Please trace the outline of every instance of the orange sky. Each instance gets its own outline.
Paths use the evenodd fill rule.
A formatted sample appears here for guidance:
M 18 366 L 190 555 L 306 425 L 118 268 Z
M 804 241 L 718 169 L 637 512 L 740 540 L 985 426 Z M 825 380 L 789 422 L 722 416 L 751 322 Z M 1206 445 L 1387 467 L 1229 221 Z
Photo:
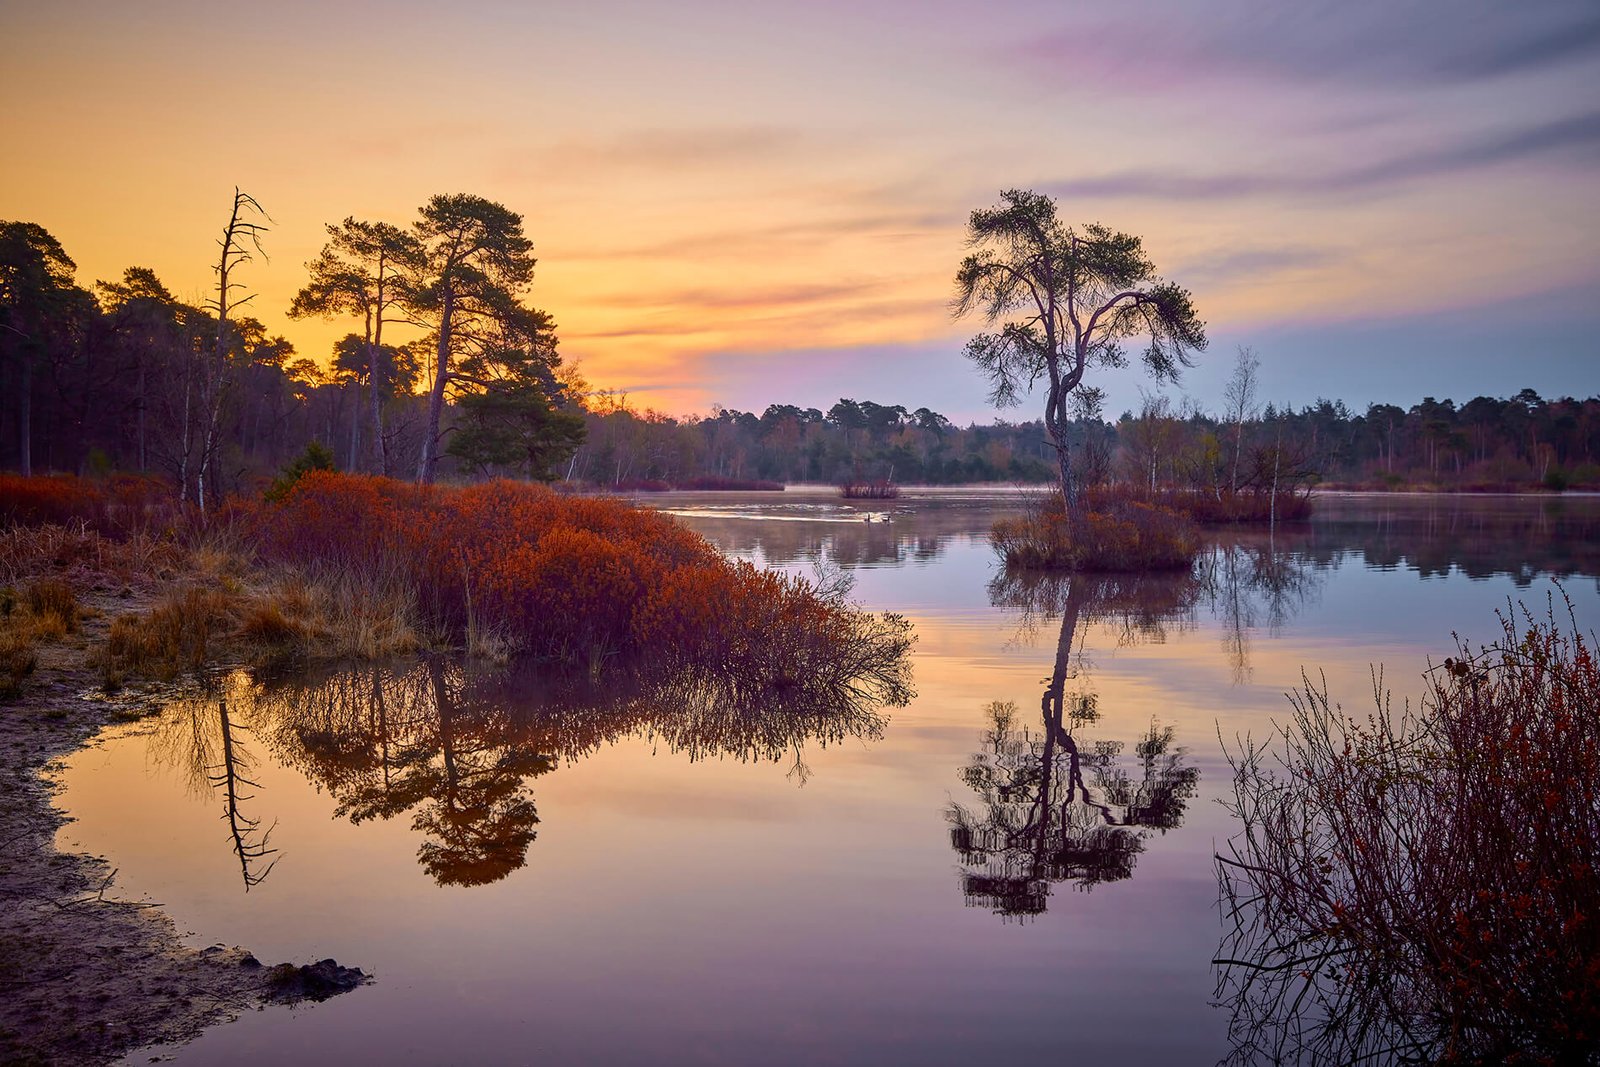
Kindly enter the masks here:
M 531 302 L 556 314 L 564 351 L 597 386 L 627 389 L 635 403 L 679 412 L 856 395 L 982 417 L 981 384 L 958 354 L 976 324 L 951 322 L 946 308 L 965 215 L 1011 185 L 1055 191 L 1068 219 L 1098 220 L 1143 236 L 1159 267 L 1192 289 L 1217 345 L 1191 383 L 1204 402 L 1241 342 L 1260 349 L 1269 391 L 1316 389 L 1352 399 L 1417 399 L 1400 363 L 1465 390 L 1515 391 L 1494 375 L 1508 341 L 1536 334 L 1518 372 L 1545 391 L 1592 391 L 1600 219 L 1592 7 L 1537 4 L 1526 17 L 1448 28 L 1361 12 L 1262 17 L 1245 6 L 1147 5 L 1124 16 L 1079 15 L 1053 4 L 599 4 L 564 10 L 471 0 L 451 5 L 48 4 L 0 13 L 0 135 L 11 148 L 0 176 L 0 216 L 44 224 L 77 260 L 83 284 L 148 265 L 182 298 L 200 300 L 235 183 L 272 212 L 267 262 L 248 267 L 257 316 L 319 360 L 353 323 L 292 323 L 283 313 L 329 223 L 349 215 L 407 223 L 430 193 L 473 191 L 522 212 L 541 259 Z M 1460 363 L 1474 343 L 1483 345 L 1480 381 Z M 1115 382 L 1113 403 L 1132 395 L 1132 373 Z M 1166 32 L 1136 32 L 1153 12 Z

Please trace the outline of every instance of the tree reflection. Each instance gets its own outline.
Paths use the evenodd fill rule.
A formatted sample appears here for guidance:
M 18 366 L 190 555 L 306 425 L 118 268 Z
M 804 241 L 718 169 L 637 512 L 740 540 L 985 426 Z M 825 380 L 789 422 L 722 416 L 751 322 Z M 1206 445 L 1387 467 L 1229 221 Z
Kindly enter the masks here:
M 1014 702 L 993 702 L 986 708 L 992 724 L 962 778 L 980 799 L 975 810 L 953 803 L 947 811 L 952 843 L 963 863 L 962 884 L 968 906 L 985 907 L 1009 919 L 1043 914 L 1053 885 L 1068 882 L 1083 888 L 1130 877 L 1149 832 L 1177 828 L 1198 781 L 1198 770 L 1184 765 L 1184 750 L 1173 746 L 1174 730 L 1154 724 L 1134 746 L 1130 774 L 1121 742 L 1092 739 L 1084 731 L 1101 717 L 1098 696 L 1088 686 L 1075 645 L 1092 620 L 1119 625 L 1122 641 L 1165 639 L 1169 627 L 1184 625 L 1202 588 L 1192 576 L 1025 577 L 1013 573 L 997 579 L 990 592 L 995 603 L 1022 609 L 1024 626 L 1038 629 L 1042 622 L 1060 616 L 1054 668 L 1040 700 L 1041 728 L 1037 733 L 1022 722 Z
M 1263 541 L 1215 541 L 1202 551 L 1194 571 L 1205 598 L 1221 622 L 1222 644 L 1237 684 L 1247 684 L 1251 678 L 1250 654 L 1252 633 L 1264 628 L 1272 634 L 1318 594 L 1321 575 L 1300 556 L 1278 547 L 1274 537 Z
M 261 819 L 246 814 L 243 807 L 260 787 L 251 777 L 256 762 L 244 741 L 251 728 L 239 718 L 239 712 L 254 706 L 254 688 L 246 676 L 236 671 L 195 695 L 173 703 L 156 723 L 149 748 L 158 763 L 170 764 L 183 775 L 191 792 L 199 796 L 220 795 L 232 850 L 239 862 L 246 891 L 261 883 L 275 867 L 277 851 L 270 842 L 274 824 L 263 829 Z
M 524 864 L 539 821 L 529 781 L 627 736 L 642 736 L 692 760 L 723 758 L 788 762 L 791 776 L 804 782 L 806 746 L 882 735 L 885 707 L 902 705 L 910 698 L 906 640 L 886 645 L 870 681 L 821 673 L 813 680 L 757 683 L 746 674 L 703 668 L 651 673 L 621 672 L 597 679 L 586 673 L 554 673 L 536 666 L 496 667 L 444 657 L 336 670 L 317 677 L 285 677 L 242 686 L 236 702 L 247 705 L 257 732 L 276 758 L 297 770 L 336 798 L 338 815 L 357 823 L 408 815 L 421 837 L 419 864 L 440 885 L 481 885 L 499 880 Z M 188 720 L 169 717 L 169 734 L 184 737 Z M 209 748 L 190 762 L 206 768 L 214 765 Z

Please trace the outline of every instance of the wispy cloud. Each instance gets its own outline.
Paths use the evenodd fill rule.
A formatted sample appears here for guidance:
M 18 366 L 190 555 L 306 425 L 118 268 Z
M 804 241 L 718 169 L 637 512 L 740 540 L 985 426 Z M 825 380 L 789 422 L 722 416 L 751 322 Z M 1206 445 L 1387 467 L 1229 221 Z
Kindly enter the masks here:
M 1182 4 L 1161 0 L 1124 8 L 1112 19 L 1096 15 L 1004 50 L 1001 60 L 1068 83 L 1110 77 L 1121 87 L 1162 89 L 1180 81 L 1193 85 L 1214 80 L 1246 80 L 1362 87 L 1446 85 L 1535 73 L 1600 56 L 1600 10 L 1589 0 L 1520 5 L 1454 0 L 1414 0 L 1359 8 L 1348 3 L 1303 3 L 1264 9 L 1260 4 L 1235 3 Z
M 1600 112 L 1591 112 L 1515 130 L 1504 131 L 1453 144 L 1396 155 L 1357 166 L 1297 173 L 1244 171 L 1198 174 L 1172 170 L 1131 170 L 1092 177 L 1068 179 L 1050 184 L 1049 191 L 1058 196 L 1217 200 L 1272 195 L 1298 196 L 1340 194 L 1373 190 L 1417 179 L 1437 177 L 1500 164 L 1538 159 L 1567 160 L 1592 165 L 1600 156 Z
M 842 299 L 866 297 L 883 290 L 886 284 L 877 280 L 833 283 L 714 288 L 700 287 L 598 295 L 594 298 L 597 305 L 618 308 L 710 308 L 722 310 L 769 309 L 799 306 L 810 306 Z
M 1239 279 L 1252 279 L 1283 272 L 1325 266 L 1334 260 L 1333 254 L 1324 246 L 1288 245 L 1221 251 L 1194 257 L 1175 266 L 1175 274 L 1190 280 L 1192 284 L 1218 284 Z
M 621 260 L 712 256 L 734 258 L 754 254 L 771 255 L 775 249 L 828 244 L 855 237 L 878 237 L 886 240 L 932 232 L 945 232 L 960 224 L 962 215 L 959 210 L 912 202 L 897 209 L 872 210 L 848 212 L 822 211 L 804 217 L 769 225 L 749 225 L 733 227 L 705 227 L 703 217 L 696 231 L 664 240 L 605 248 L 577 248 L 562 251 L 567 260 Z

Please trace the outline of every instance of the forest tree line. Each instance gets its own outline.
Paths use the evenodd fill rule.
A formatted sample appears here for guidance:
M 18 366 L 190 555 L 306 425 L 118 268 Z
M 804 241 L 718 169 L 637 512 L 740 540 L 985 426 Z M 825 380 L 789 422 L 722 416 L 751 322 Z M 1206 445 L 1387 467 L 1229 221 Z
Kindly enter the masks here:
M 191 497 L 257 487 L 318 442 L 337 467 L 421 480 L 506 475 L 629 488 L 704 480 L 794 482 L 885 480 L 906 484 L 1051 481 L 1056 460 L 1041 420 L 958 426 L 931 409 L 842 398 L 828 409 L 774 403 L 759 413 L 725 409 L 682 419 L 631 406 L 626 395 L 594 391 L 560 358 L 554 318 L 525 303 L 535 261 L 517 214 L 478 197 L 434 196 L 410 228 L 350 219 L 328 227 L 329 239 L 289 311 L 292 317 L 343 317 L 358 326 L 317 361 L 246 313 L 248 265 L 267 218 L 241 193 L 220 243 L 216 292 L 199 307 L 178 300 L 149 268 L 129 267 L 120 278 L 79 286 L 73 261 L 55 238 L 35 223 L 0 222 L 0 466 L 25 472 L 140 472 L 166 477 Z M 1600 486 L 1600 397 L 1548 399 L 1529 389 L 1507 399 L 1479 396 L 1460 404 L 1428 397 L 1408 407 L 1378 402 L 1358 411 L 1326 398 L 1300 408 L 1257 403 L 1256 361 L 1243 351 L 1219 413 L 1156 392 L 1112 422 L 1091 405 L 1068 424 L 1074 463 L 1087 483 L 1242 490 L 1273 481 L 1465 488 Z M 394 326 L 412 335 L 397 344 Z

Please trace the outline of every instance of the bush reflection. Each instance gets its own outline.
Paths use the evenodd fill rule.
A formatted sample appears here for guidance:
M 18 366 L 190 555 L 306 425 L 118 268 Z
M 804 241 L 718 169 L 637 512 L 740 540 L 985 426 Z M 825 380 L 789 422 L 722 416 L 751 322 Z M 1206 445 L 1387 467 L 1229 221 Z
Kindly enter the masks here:
M 805 781 L 807 746 L 880 737 L 887 720 L 884 710 L 909 700 L 908 628 L 893 627 L 871 651 L 858 646 L 849 671 L 821 672 L 805 681 L 777 674 L 761 685 L 740 674 L 689 668 L 659 673 L 563 674 L 531 667 L 502 668 L 442 657 L 339 669 L 318 676 L 252 680 L 241 671 L 225 680 L 220 694 L 170 705 L 156 727 L 156 750 L 187 771 L 195 789 L 244 776 L 255 756 L 241 740 L 247 733 L 279 762 L 300 772 L 336 799 L 338 816 L 359 823 L 407 815 L 421 837 L 418 862 L 441 885 L 480 885 L 500 880 L 524 864 L 539 821 L 531 780 L 628 736 L 644 736 L 692 760 L 717 758 L 788 763 L 790 777 Z M 253 823 L 243 819 L 245 844 L 237 847 L 249 886 L 264 876 L 265 836 L 252 848 Z M 229 811 L 237 814 L 236 792 L 228 792 Z

